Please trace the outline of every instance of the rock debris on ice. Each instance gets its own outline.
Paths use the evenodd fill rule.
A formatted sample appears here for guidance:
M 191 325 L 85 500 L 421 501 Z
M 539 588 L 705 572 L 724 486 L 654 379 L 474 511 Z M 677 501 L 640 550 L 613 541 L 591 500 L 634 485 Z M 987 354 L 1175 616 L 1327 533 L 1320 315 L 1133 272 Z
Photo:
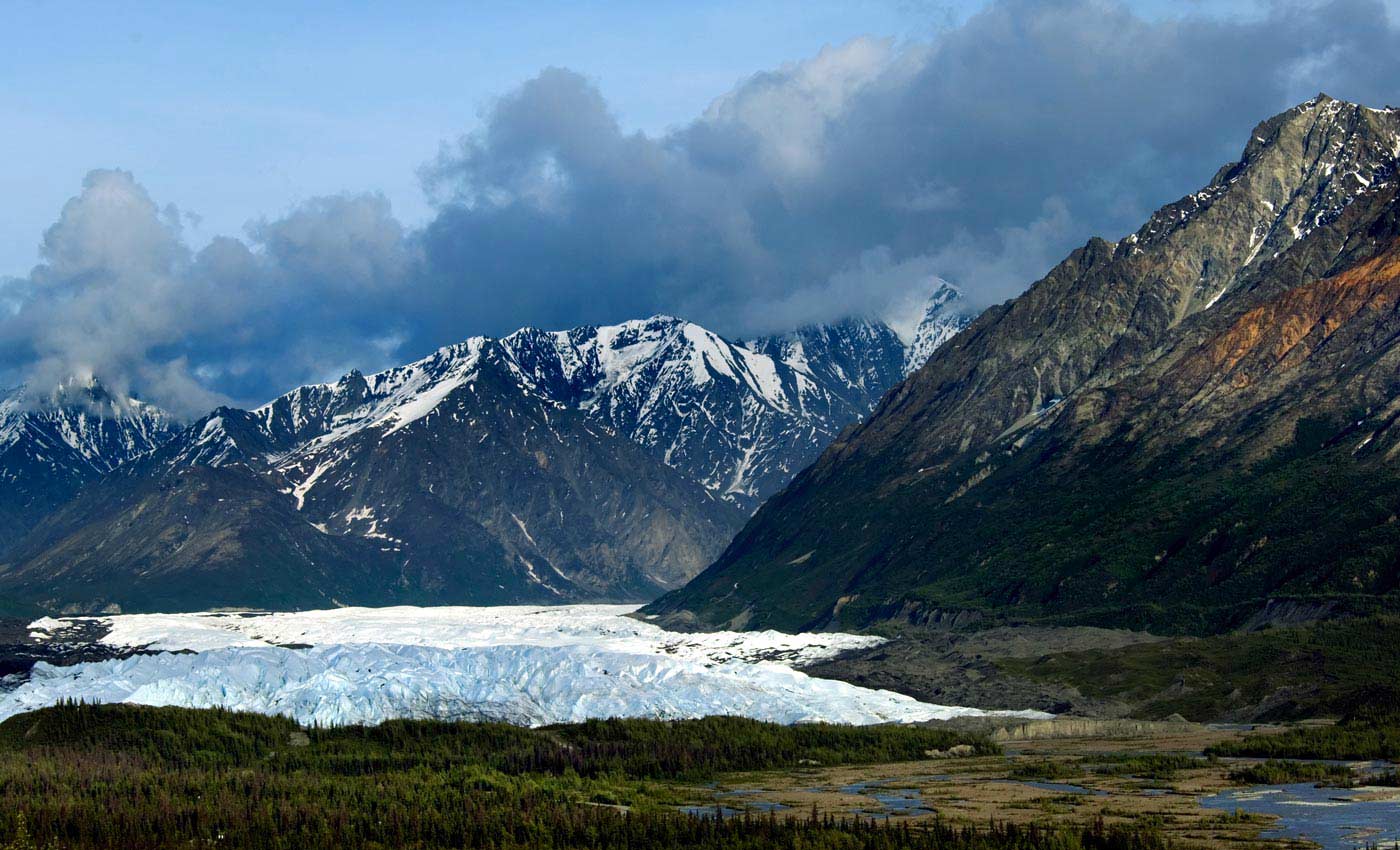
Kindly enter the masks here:
M 711 715 L 737 715 L 784 723 L 819 721 L 851 723 L 910 722 L 984 713 L 977 710 L 928 704 L 897 694 L 811 677 L 789 666 L 880 642 L 876 637 L 837 634 L 789 635 L 775 632 L 678 634 L 626 616 L 632 606 L 581 605 L 551 607 L 539 606 L 352 609 L 273 614 L 230 613 L 120 616 L 94 619 L 110 628 L 103 643 L 168 651 L 63 668 L 40 662 L 22 684 L 0 697 L 0 719 L 67 699 L 233 709 L 287 715 L 307 724 L 375 723 L 392 718 L 488 719 L 535 725 L 608 717 L 690 718 Z M 59 640 L 77 621 L 45 618 L 30 625 L 34 634 Z

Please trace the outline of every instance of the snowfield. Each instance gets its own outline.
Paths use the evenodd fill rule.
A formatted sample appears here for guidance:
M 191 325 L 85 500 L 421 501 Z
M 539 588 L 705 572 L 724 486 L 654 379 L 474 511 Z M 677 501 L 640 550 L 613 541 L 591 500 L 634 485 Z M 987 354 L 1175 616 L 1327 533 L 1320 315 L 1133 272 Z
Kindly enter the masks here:
M 718 633 L 680 634 L 626 616 L 635 606 L 576 605 L 560 606 L 354 608 L 277 614 L 224 613 L 124 616 L 38 620 L 30 627 L 36 638 L 61 641 L 73 625 L 97 623 L 110 629 L 101 641 L 112 646 L 167 651 L 66 667 L 38 663 L 26 680 L 0 698 L 0 719 L 67 699 L 233 709 L 287 715 L 307 724 L 377 723 L 390 718 L 484 719 L 536 725 L 609 717 L 689 718 L 724 714 L 786 723 L 820 721 L 860 724 L 933 720 L 986 712 L 924 703 L 905 696 L 812 677 L 790 667 L 881 642 L 880 638 L 844 634 Z

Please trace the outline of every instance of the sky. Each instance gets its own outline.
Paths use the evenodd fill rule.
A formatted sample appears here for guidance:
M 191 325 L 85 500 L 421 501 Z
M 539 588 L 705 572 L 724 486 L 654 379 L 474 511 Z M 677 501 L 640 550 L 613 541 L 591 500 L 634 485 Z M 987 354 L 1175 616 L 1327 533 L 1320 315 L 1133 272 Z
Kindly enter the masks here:
M 1157 207 L 1201 186 L 1241 149 L 1252 125 L 1320 91 L 1377 106 L 1400 100 L 1400 39 L 1393 9 L 1378 1 L 1133 3 L 1099 0 L 676 2 L 99 4 L 20 1 L 8 4 L 0 54 L 0 324 L 0 384 L 46 385 L 88 375 L 192 417 L 218 403 L 255 404 L 300 383 L 402 362 L 473 334 L 607 322 L 667 311 L 737 338 L 855 314 L 904 314 L 937 276 L 955 282 L 980 306 L 1014 296 L 1090 235 L 1121 238 Z

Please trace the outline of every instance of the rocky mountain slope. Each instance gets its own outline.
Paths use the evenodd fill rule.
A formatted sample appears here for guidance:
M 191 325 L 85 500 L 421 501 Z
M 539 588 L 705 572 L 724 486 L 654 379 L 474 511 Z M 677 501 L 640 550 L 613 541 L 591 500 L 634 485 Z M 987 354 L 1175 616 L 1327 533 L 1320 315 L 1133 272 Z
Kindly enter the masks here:
M 716 563 L 684 589 L 648 607 L 668 622 L 787 628 L 976 618 L 1208 632 L 1240 624 L 1280 601 L 1325 613 L 1390 606 L 1400 577 L 1400 429 L 1400 215 L 1395 176 L 1400 147 L 1400 114 L 1319 97 L 1258 125 L 1238 162 L 1225 166 L 1205 188 L 1159 210 L 1140 230 L 1116 244 L 1091 239 L 1020 297 L 983 314 L 884 399 L 875 413 L 764 506 Z
M 175 426 L 163 411 L 137 400 L 116 398 L 98 381 L 86 380 L 58 387 L 46 396 L 36 398 L 22 387 L 0 395 L 0 554 L 43 517 L 72 497 L 83 485 L 97 479 L 127 461 L 158 446 L 175 433 Z
M 839 430 L 869 412 L 881 395 L 901 377 L 903 345 L 883 324 L 856 321 L 807 329 L 751 347 L 730 342 L 691 322 L 662 316 L 615 326 L 549 333 L 526 328 L 499 341 L 503 354 L 523 384 L 541 396 L 582 412 L 587 419 L 623 435 L 720 497 L 749 512 L 814 458 Z
M 735 344 L 691 322 L 665 316 L 604 327 L 586 327 L 557 333 L 525 328 L 498 341 L 522 384 L 540 396 L 583 412 L 586 418 L 623 434 L 693 481 L 749 512 L 814 460 L 842 429 L 864 417 L 890 388 L 976 315 L 958 290 L 943 283 L 928 301 L 917 329 L 906 339 L 881 320 L 857 319 L 802 328 L 790 333 Z
M 501 339 L 474 338 L 411 364 L 368 376 L 353 371 L 336 382 L 299 388 L 256 410 L 217 409 L 150 454 L 122 466 L 46 518 L 0 563 L 0 591 L 62 610 L 168 610 L 217 606 L 304 607 L 359 603 L 465 601 L 483 603 L 647 598 L 680 585 L 711 561 L 761 498 L 782 486 L 844 427 L 859 419 L 903 373 L 909 346 L 883 323 L 851 320 L 740 346 L 679 318 L 658 318 L 558 332 L 524 329 Z M 943 289 L 921 334 L 942 334 L 943 323 L 966 321 L 962 304 Z
M 297 608 L 427 601 L 500 602 L 638 598 L 677 584 L 700 567 L 737 525 L 743 513 L 653 459 L 644 449 L 563 407 L 525 392 L 496 348 L 474 342 L 442 350 L 427 360 L 374 376 L 349 375 L 335 385 L 302 389 L 256 411 L 217 410 L 154 453 L 119 469 L 55 513 L 22 542 L 0 577 L 0 591 L 60 610 L 182 610 L 230 606 Z

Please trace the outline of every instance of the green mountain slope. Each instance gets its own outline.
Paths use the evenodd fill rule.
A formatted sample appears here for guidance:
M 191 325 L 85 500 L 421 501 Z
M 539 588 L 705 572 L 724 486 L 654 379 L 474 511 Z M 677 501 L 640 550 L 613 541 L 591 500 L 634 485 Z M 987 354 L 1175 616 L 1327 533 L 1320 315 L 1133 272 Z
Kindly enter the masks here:
M 884 619 L 923 621 L 966 610 L 1004 620 L 1125 626 L 1167 632 L 1215 632 L 1244 622 L 1282 598 L 1325 611 L 1389 608 L 1400 576 L 1400 430 L 1392 427 L 1400 413 L 1400 211 L 1393 182 L 1400 145 L 1400 111 L 1368 109 L 1321 96 L 1257 126 L 1239 161 L 1222 169 L 1206 188 L 1158 211 L 1138 232 L 1116 244 L 1092 239 L 1014 301 L 990 310 L 887 396 L 868 422 L 848 433 L 754 517 L 718 561 L 691 583 L 645 609 L 668 623 L 784 628 L 861 627 Z

